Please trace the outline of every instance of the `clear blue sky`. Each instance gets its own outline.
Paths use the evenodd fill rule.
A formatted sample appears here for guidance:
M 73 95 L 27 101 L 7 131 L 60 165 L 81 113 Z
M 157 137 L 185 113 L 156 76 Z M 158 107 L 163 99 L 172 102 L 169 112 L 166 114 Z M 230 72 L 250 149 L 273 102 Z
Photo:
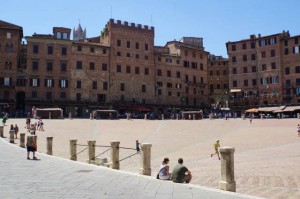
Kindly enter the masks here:
M 155 27 L 155 45 L 162 46 L 167 42 L 175 39 L 178 40 L 184 36 L 202 37 L 204 41 L 205 50 L 213 54 L 227 57 L 225 43 L 229 41 L 236 41 L 248 38 L 250 34 L 259 34 L 266 35 L 278 33 L 284 30 L 289 30 L 291 35 L 300 35 L 300 0 L 176 0 L 86 0 L 53 0 L 49 1 L 33 0 L 6 0 L 0 2 L 0 19 L 23 27 L 24 36 L 32 35 L 34 32 L 42 34 L 51 34 L 53 26 L 59 26 L 71 28 L 78 25 L 79 19 L 83 28 L 87 28 L 87 36 L 90 37 L 98 36 L 109 18 L 119 19 L 123 21 L 138 23 Z

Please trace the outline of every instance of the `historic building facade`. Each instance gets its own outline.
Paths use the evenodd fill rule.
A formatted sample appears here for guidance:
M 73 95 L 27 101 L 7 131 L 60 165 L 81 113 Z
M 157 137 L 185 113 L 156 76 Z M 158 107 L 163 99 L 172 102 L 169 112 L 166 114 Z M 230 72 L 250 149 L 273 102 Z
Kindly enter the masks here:
M 210 54 L 208 60 L 208 71 L 207 75 L 208 79 L 209 99 L 210 104 L 214 107 L 217 108 L 228 108 L 229 98 L 229 74 L 228 59 L 224 58 L 221 56 L 217 56 Z
M 24 91 L 22 91 L 22 87 L 25 83 L 25 79 L 22 76 L 23 66 L 22 51 L 23 47 L 22 43 L 23 33 L 23 28 L 19 26 L 0 20 L 0 111 L 8 111 L 12 109 L 20 108 L 24 108 L 23 100 L 25 96 L 24 95 Z
M 267 106 L 290 105 L 299 103 L 297 91 L 297 80 L 300 86 L 300 78 L 298 70 L 300 65 L 299 47 L 298 40 L 300 36 L 290 37 L 289 32 L 282 31 L 284 32 L 282 33 L 261 37 L 260 33 L 257 37 L 251 34 L 249 39 L 233 42 L 226 43 L 229 60 L 229 86 L 231 93 L 231 106 L 240 109 L 250 107 Z

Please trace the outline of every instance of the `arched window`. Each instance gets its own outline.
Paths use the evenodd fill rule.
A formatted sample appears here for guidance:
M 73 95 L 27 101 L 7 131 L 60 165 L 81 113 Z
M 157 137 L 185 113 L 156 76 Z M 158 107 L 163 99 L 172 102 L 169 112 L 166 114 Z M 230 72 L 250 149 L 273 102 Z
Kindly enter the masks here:
M 63 33 L 63 39 L 68 39 L 68 34 L 67 33 Z
M 62 36 L 61 32 L 57 32 L 57 39 L 61 39 L 62 37 Z

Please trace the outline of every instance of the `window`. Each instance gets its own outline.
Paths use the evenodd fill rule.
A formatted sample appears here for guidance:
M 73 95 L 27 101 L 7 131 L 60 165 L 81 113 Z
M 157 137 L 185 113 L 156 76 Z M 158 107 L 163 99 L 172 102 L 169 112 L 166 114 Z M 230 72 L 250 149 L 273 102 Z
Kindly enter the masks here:
M 284 54 L 287 55 L 289 54 L 289 49 L 287 48 L 284 49 Z
M 295 38 L 295 44 L 298 44 L 298 38 Z
M 294 54 L 298 54 L 299 52 L 299 46 L 295 46 L 294 48 L 293 46 L 293 52 Z
M 116 72 L 121 72 L 121 65 L 117 65 L 116 68 Z
M 104 54 L 106 54 L 106 49 L 103 49 L 102 52 Z
M 189 92 L 189 87 L 185 87 L 185 93 L 188 94 Z
M 130 48 L 130 41 L 127 41 L 127 48 Z
M 230 47 L 232 47 L 232 51 L 236 51 L 236 45 L 234 44 Z
M 244 80 L 244 86 L 248 86 L 248 80 Z
M 40 80 L 36 78 L 32 78 L 30 82 L 30 86 L 35 87 L 39 87 L 40 83 Z
M 271 67 L 272 69 L 276 69 L 276 63 L 272 62 L 274 63 L 271 63 Z
M 217 89 L 220 89 L 220 84 L 217 84 Z
M 45 79 L 44 82 L 44 86 L 47 87 L 54 87 L 54 80 L 52 79 Z
M 146 91 L 146 85 L 142 85 L 142 92 L 145 93 Z
M 32 91 L 32 98 L 37 98 L 38 97 L 37 92 L 38 91 Z
M 95 52 L 95 48 L 94 47 L 90 47 L 90 52 L 93 53 Z
M 67 98 L 66 97 L 66 92 L 61 92 L 60 94 L 60 98 L 63 99 Z
M 275 50 L 271 50 L 271 57 L 275 57 Z
M 11 78 L 7 77 L 4 77 L 4 86 L 10 86 L 11 84 Z
M 149 68 L 145 68 L 145 75 L 149 75 Z
M 108 90 L 108 82 L 103 82 L 103 90 Z
M 236 68 L 232 68 L 232 74 L 237 74 L 237 69 Z
M 243 73 L 247 73 L 248 71 L 247 72 L 247 67 L 243 67 Z
M 269 83 L 268 80 L 270 79 L 266 78 L 262 78 L 261 81 L 261 82 L 263 85 L 267 85 Z
M 248 48 L 247 47 L 246 43 L 244 43 L 243 42 L 242 47 L 244 50 Z
M 251 42 L 251 48 L 254 49 L 255 47 L 255 42 Z
M 76 93 L 76 101 L 81 101 L 81 94 L 80 93 Z
M 159 92 L 157 92 L 158 96 L 162 95 L 162 90 L 160 89 L 156 90 Z
M 106 95 L 104 94 L 98 94 L 97 97 L 98 102 L 105 102 L 106 100 Z
M 39 62 L 37 61 L 32 61 L 32 70 L 38 70 L 39 64 Z
M 23 87 L 26 86 L 26 79 L 19 79 L 18 77 L 17 82 L 17 86 Z
M 137 41 L 135 44 L 136 49 L 139 49 L 139 43 Z
M 125 85 L 126 84 L 122 83 L 120 85 L 120 91 L 125 91 Z
M 227 71 L 225 70 L 223 70 L 223 75 L 227 75 Z
M 38 54 L 39 52 L 39 46 L 37 45 L 33 45 L 33 54 Z
M 290 86 L 291 84 L 291 80 L 286 80 L 286 86 Z
M 148 51 L 148 44 L 145 44 L 145 50 Z
M 233 87 L 237 87 L 237 81 L 233 81 Z
M 285 75 L 289 75 L 290 73 L 290 69 L 291 68 L 287 67 L 285 69 Z
M 67 63 L 65 62 L 61 62 L 61 68 L 60 66 L 61 70 L 62 71 L 66 71 L 67 67 Z
M 53 54 L 53 46 L 48 46 L 48 54 L 51 55 Z
M 168 96 L 172 96 L 172 92 L 170 91 L 168 91 Z
M 296 85 L 299 86 L 300 84 L 300 78 L 297 78 L 296 81 Z
M 102 63 L 102 71 L 107 71 L 107 64 L 106 63 Z
M 228 87 L 227 83 L 226 85 L 225 83 L 223 86 L 224 89 L 227 89 Z
M 263 64 L 261 68 L 262 72 L 263 71 L 267 70 L 267 68 L 266 64 Z
M 67 55 L 67 48 L 66 47 L 62 47 L 61 52 L 62 55 Z
M 212 70 L 209 71 L 210 73 L 209 72 L 210 76 L 213 76 L 213 71 Z
M 117 53 L 117 56 L 121 56 L 121 52 L 119 50 Z
M 47 62 L 47 71 L 52 71 L 53 69 L 53 62 Z
M 126 56 L 130 58 L 131 57 L 130 53 L 127 53 Z
M 93 81 L 92 84 L 92 89 L 97 89 L 97 81 Z
M 61 32 L 57 32 L 56 37 L 57 39 L 61 39 L 62 37 L 62 36 Z
M 216 72 L 217 77 L 218 76 L 220 75 L 220 71 L 218 69 Z
M 139 59 L 139 54 L 136 54 L 135 57 L 137 59 Z
M 161 61 L 161 57 L 158 57 L 158 61 L 160 62 Z
M 295 73 L 300 73 L 300 66 L 296 66 L 295 69 Z
M 121 40 L 117 40 L 117 46 L 120 47 L 121 47 Z
M 256 54 L 251 54 L 251 60 L 256 60 Z
M 82 51 L 82 47 L 81 46 L 77 46 L 77 51 Z
M 236 62 L 236 57 L 232 57 L 232 62 Z
M 10 61 L 6 61 L 5 64 L 5 70 L 12 70 L 12 62 Z
M 260 40 L 259 43 L 260 41 L 260 46 L 265 46 L 266 44 L 265 40 Z
M 13 53 L 13 44 L 9 44 L 7 43 L 5 47 L 6 47 L 6 52 L 9 53 Z
M 182 87 L 182 85 L 178 83 L 177 82 L 176 87 L 177 89 L 181 89 Z
M 139 74 L 140 72 L 139 67 L 135 67 L 135 74 Z
M 169 70 L 167 70 L 167 77 L 171 77 L 171 71 Z
M 9 32 L 7 32 L 7 39 L 11 39 L 11 33 Z
M 181 71 L 177 71 L 176 73 L 176 77 L 179 78 L 181 77 L 180 72 Z
M 95 70 L 95 63 L 94 62 L 90 62 L 90 70 Z
M 131 66 L 126 66 L 126 73 L 131 73 Z
M 76 61 L 76 68 L 78 69 L 82 69 L 82 61 Z
M 189 67 L 189 61 L 185 61 L 184 59 L 183 64 L 184 67 Z
M 62 79 L 61 78 L 59 87 L 62 88 L 68 88 L 68 80 L 64 79 Z
M 185 81 L 189 81 L 189 76 L 187 75 L 185 75 Z
M 172 88 L 172 83 L 167 83 L 167 88 Z
M 170 58 L 166 58 L 166 63 L 172 63 L 172 59 Z
M 256 79 L 252 79 L 252 86 L 256 86 L 257 84 L 257 80 Z
M 285 40 L 284 42 L 284 46 L 288 46 L 288 40 Z
M 148 55 L 145 55 L 145 60 L 148 60 Z
M 273 77 L 271 77 L 271 83 L 274 84 L 278 83 L 279 81 L 279 77 L 277 76 Z
M 68 39 L 68 34 L 67 33 L 63 33 L 63 39 Z
M 157 76 L 162 76 L 162 72 L 161 69 L 157 69 Z
M 200 63 L 200 70 L 203 70 L 203 65 L 204 64 Z
M 263 58 L 266 58 L 266 52 L 264 50 L 261 54 L 262 59 Z
M 252 67 L 252 72 L 257 72 L 257 70 L 256 66 L 252 66 L 251 69 Z
M 80 81 L 76 81 L 76 88 L 79 88 L 80 90 L 81 86 L 81 81 L 79 80 Z

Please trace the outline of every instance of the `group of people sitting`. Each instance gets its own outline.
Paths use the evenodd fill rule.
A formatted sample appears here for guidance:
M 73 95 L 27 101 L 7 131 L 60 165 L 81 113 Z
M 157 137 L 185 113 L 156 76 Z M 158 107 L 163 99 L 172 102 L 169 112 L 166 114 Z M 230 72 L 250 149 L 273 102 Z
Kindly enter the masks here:
M 176 183 L 188 183 L 191 181 L 192 177 L 191 173 L 187 168 L 187 167 L 183 165 L 183 159 L 181 158 L 178 159 L 178 163 L 174 168 L 171 174 L 170 171 L 168 163 L 170 162 L 169 158 L 164 158 L 164 159 L 161 166 L 160 167 L 159 173 L 157 175 L 157 179 L 166 180 L 171 180 Z

